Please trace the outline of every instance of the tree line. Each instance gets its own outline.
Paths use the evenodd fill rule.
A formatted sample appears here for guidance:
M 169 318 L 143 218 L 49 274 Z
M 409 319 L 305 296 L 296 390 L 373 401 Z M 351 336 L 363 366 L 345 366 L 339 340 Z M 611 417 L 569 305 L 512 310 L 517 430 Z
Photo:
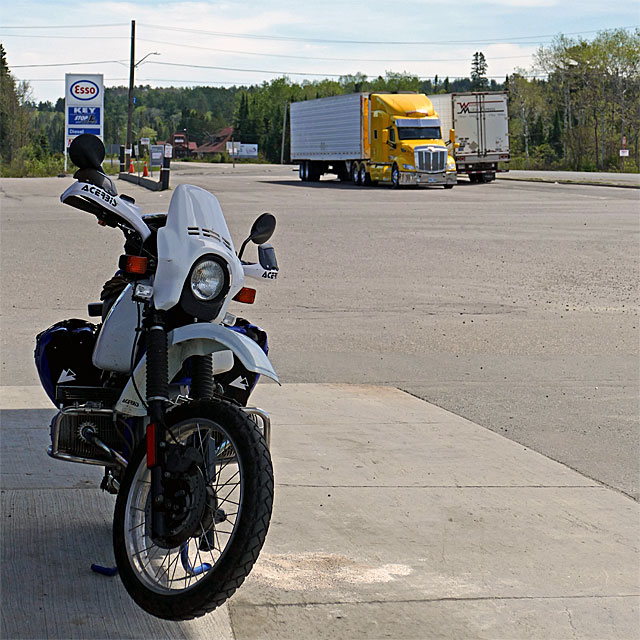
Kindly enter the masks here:
M 292 102 L 363 91 L 372 92 L 414 91 L 428 94 L 485 90 L 507 90 L 509 95 L 510 136 L 513 168 L 589 170 L 639 170 L 640 92 L 640 30 L 603 31 L 590 41 L 559 36 L 549 47 L 541 47 L 536 54 L 534 69 L 518 70 L 499 83 L 486 77 L 489 65 L 482 51 L 474 53 L 469 78 L 423 80 L 413 74 L 390 72 L 373 79 L 361 74 L 343 76 L 338 79 L 296 82 L 284 77 L 254 86 L 170 88 L 136 87 L 133 120 L 134 139 L 169 140 L 172 133 L 185 131 L 189 140 L 201 145 L 223 128 L 233 125 L 235 140 L 259 145 L 261 161 L 280 162 L 283 127 L 287 105 Z M 59 166 L 64 142 L 64 101 L 33 103 L 28 84 L 16 82 L 7 66 L 4 50 L 0 44 L 0 170 L 3 175 L 41 175 Z M 125 86 L 105 89 L 105 144 L 122 144 L 126 136 L 128 90 Z M 624 137 L 631 155 L 623 163 L 619 153 Z M 289 145 L 287 127 L 285 139 L 285 161 Z M 223 153 L 217 160 L 226 160 Z

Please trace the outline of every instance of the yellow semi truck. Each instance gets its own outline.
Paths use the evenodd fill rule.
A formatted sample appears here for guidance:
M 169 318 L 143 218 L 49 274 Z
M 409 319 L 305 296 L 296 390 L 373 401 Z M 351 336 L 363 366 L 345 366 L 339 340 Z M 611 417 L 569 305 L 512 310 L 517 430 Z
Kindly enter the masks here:
M 302 181 L 318 181 L 323 174 L 334 173 L 343 181 L 349 180 L 358 185 L 387 183 L 395 187 L 406 185 L 444 186 L 451 189 L 456 183 L 456 166 L 452 154 L 455 144 L 455 133 L 452 129 L 443 134 L 440 120 L 430 100 L 424 94 L 408 93 L 357 93 L 294 103 L 290 107 L 291 159 L 299 164 L 299 176 Z

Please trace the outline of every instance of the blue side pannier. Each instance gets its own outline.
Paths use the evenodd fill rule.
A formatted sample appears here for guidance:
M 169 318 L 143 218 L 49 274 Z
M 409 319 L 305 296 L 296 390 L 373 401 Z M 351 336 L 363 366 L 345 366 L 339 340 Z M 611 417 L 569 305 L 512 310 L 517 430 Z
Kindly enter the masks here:
M 42 386 L 54 404 L 59 405 L 56 399 L 56 385 L 89 386 L 99 386 L 101 372 L 92 363 L 92 355 L 96 339 L 96 325 L 77 318 L 59 322 L 37 335 L 34 356 L 36 365 Z

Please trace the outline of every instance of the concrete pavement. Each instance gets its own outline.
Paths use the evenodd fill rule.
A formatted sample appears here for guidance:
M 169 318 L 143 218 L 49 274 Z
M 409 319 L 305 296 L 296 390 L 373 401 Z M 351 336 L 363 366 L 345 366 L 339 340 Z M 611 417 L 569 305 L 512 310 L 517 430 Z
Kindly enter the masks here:
M 497 174 L 497 179 L 564 184 L 623 187 L 640 189 L 640 174 L 636 173 L 581 172 L 565 171 L 510 170 L 509 172 Z
M 98 491 L 99 470 L 49 459 L 45 453 L 48 420 L 54 412 L 38 387 L 0 387 L 2 413 L 1 468 L 3 541 L 2 576 L 2 638 L 226 638 L 243 639 L 356 638 L 559 638 L 637 638 L 640 599 L 638 519 L 640 506 L 631 499 L 529 449 L 429 403 L 389 387 L 328 384 L 259 384 L 253 400 L 273 415 L 272 450 L 276 476 L 276 500 L 268 540 L 253 573 L 226 606 L 195 622 L 168 623 L 153 619 L 134 607 L 117 579 L 91 574 L 90 563 L 112 564 L 110 527 L 113 498 Z

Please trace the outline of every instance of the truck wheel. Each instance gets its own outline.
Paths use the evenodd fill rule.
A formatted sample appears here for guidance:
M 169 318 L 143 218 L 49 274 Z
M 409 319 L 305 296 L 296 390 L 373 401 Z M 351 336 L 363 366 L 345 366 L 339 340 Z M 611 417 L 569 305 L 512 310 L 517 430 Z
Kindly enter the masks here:
M 351 166 L 351 180 L 354 185 L 359 185 L 360 183 L 360 177 L 359 166 L 357 162 L 353 162 Z
M 363 162 L 360 165 L 359 175 L 360 185 L 370 186 L 372 182 L 371 183 L 371 178 L 369 173 L 367 173 L 366 166 Z
M 455 186 L 452 184 L 445 184 L 444 187 L 446 189 L 451 189 Z
M 391 184 L 393 188 L 399 188 L 400 186 L 400 173 L 397 165 L 394 163 L 391 174 Z
M 487 183 L 491 182 L 496 179 L 495 178 L 495 173 L 484 173 L 486 174 L 482 174 L 481 180 L 483 183 Z
M 306 181 L 307 179 L 307 165 L 306 161 L 301 161 L 299 165 L 299 177 L 301 181 Z
M 479 175 L 477 174 L 468 174 L 469 180 L 472 183 L 478 183 L 479 181 Z

